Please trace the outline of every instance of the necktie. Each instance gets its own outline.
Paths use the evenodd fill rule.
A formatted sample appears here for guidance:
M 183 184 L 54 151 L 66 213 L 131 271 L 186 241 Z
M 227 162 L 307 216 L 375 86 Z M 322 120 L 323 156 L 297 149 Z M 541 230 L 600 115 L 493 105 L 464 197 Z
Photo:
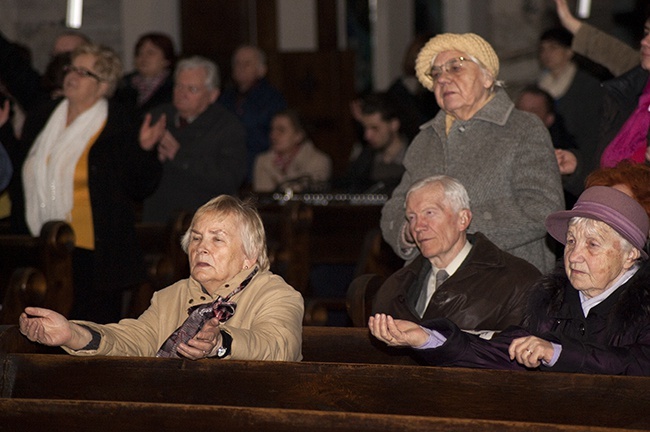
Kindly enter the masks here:
M 429 282 L 426 289 L 421 290 L 420 296 L 418 299 L 416 306 L 416 310 L 422 318 L 427 308 L 429 302 L 432 296 L 435 291 L 448 277 L 448 273 L 443 269 L 437 271 L 435 278 L 435 285 L 431 283 L 431 279 Z
M 198 305 L 188 309 L 188 317 L 180 327 L 172 333 L 157 352 L 156 357 L 175 358 L 180 358 L 176 351 L 179 343 L 186 343 L 199 332 L 205 323 L 213 317 L 217 317 L 221 323 L 226 322 L 235 312 L 237 306 L 237 302 L 231 302 L 230 298 L 244 289 L 258 270 L 257 266 L 239 286 L 224 298 L 219 295 L 214 302 Z

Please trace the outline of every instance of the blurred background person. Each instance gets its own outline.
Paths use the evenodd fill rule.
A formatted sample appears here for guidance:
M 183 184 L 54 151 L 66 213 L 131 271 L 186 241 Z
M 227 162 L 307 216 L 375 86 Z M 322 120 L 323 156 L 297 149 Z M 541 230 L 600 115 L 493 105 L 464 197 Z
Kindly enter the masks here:
M 591 161 L 596 150 L 596 145 L 598 138 L 601 111 L 604 93 L 599 79 L 579 66 L 575 59 L 575 54 L 571 47 L 573 35 L 561 26 L 544 31 L 540 37 L 539 46 L 539 59 L 542 71 L 537 83 L 539 87 L 549 93 L 555 101 L 555 111 L 561 116 L 568 131 L 574 138 L 579 149 L 587 159 L 583 159 L 583 163 L 588 162 L 587 170 L 582 179 L 593 169 Z
M 401 75 L 394 80 L 386 92 L 391 97 L 395 104 L 396 108 L 401 115 L 402 126 L 401 124 L 402 133 L 406 136 L 409 143 L 419 132 L 419 126 L 423 124 L 435 116 L 439 110 L 434 94 L 428 91 L 417 79 L 415 69 L 415 63 L 418 53 L 431 36 L 427 35 L 418 35 L 411 42 L 405 51 L 402 63 L 402 70 Z
M 123 290 L 145 280 L 144 264 L 135 233 L 134 202 L 152 192 L 159 178 L 160 170 L 155 153 L 139 148 L 137 138 L 137 124 L 119 106 L 108 102 L 122 73 L 120 60 L 111 49 L 87 43 L 75 49 L 63 83 L 63 98 L 48 102 L 28 114 L 18 148 L 21 148 L 16 181 L 17 189 L 12 192 L 12 230 L 37 237 L 44 222 L 63 219 L 72 225 L 76 239 L 73 262 L 74 303 L 71 317 L 110 322 L 120 318 Z
M 141 115 L 162 104 L 171 102 L 173 91 L 173 72 L 176 60 L 174 44 L 168 35 L 154 32 L 141 35 L 135 46 L 134 59 L 135 70 L 122 78 L 115 95 L 116 99 L 128 107 L 132 107 Z
M 562 179 L 566 209 L 571 208 L 584 188 L 584 179 L 590 168 L 583 158 L 590 158 L 590 154 L 583 155 L 577 146 L 575 139 L 568 131 L 561 115 L 556 112 L 554 100 L 550 94 L 536 85 L 530 85 L 523 88 L 515 102 L 516 108 L 537 115 L 548 129 L 555 150 L 555 154 Z
M 286 100 L 279 90 L 272 86 L 267 77 L 268 67 L 266 54 L 258 47 L 250 45 L 243 45 L 236 49 L 232 58 L 232 85 L 226 87 L 220 97 L 219 102 L 236 115 L 245 126 L 247 137 L 248 160 L 247 181 L 251 183 L 256 156 L 270 148 L 269 135 L 272 117 L 279 111 L 287 108 Z
M 335 181 L 335 189 L 353 193 L 379 193 L 390 194 L 400 181 L 404 172 L 403 161 L 408 144 L 408 140 L 402 129 L 401 117 L 393 98 L 385 93 L 372 93 L 352 102 L 352 109 L 355 113 L 354 116 L 363 128 L 363 142 L 354 143 L 348 167 L 344 176 Z
M 181 212 L 192 212 L 211 198 L 222 194 L 237 195 L 246 175 L 246 131 L 237 117 L 217 102 L 220 92 L 220 78 L 218 66 L 212 60 L 199 56 L 193 56 L 179 61 L 175 69 L 173 102 L 159 106 L 144 116 L 139 136 L 141 145 L 147 149 L 155 149 L 162 172 L 162 177 L 154 193 L 143 201 L 142 221 L 157 222 L 167 223 Z
M 295 192 L 320 191 L 327 189 L 327 184 L 330 178 L 332 169 L 332 162 L 329 156 L 316 148 L 313 142 L 309 139 L 304 126 L 297 111 L 290 109 L 279 111 L 272 119 L 270 135 L 271 146 L 269 150 L 257 156 L 255 163 L 253 177 L 253 192 L 271 192 L 288 188 Z

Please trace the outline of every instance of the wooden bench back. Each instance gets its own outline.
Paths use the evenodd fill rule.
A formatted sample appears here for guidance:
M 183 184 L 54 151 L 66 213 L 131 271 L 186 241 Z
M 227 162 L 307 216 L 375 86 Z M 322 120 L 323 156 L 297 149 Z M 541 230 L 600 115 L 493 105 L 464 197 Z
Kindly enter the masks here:
M 1 396 L 7 398 L 118 401 L 199 405 L 216 405 L 435 417 L 465 419 L 650 429 L 650 412 L 646 409 L 650 402 L 650 378 L 592 375 L 521 372 L 411 366 L 297 362 L 225 361 L 211 360 L 198 361 L 146 358 L 87 357 L 35 354 L 9 354 L 4 358 Z
M 581 426 L 546 424 L 523 422 L 509 422 L 414 416 L 399 416 L 395 415 L 267 408 L 132 402 L 31 399 L 0 399 L 0 423 L 4 430 L 22 430 L 27 431 L 46 430 L 50 432 L 86 432 L 90 430 L 97 432 L 139 432 L 147 430 L 222 430 L 232 432 L 271 431 L 296 432 L 348 432 L 352 430 L 360 432 L 380 432 L 391 431 L 412 432 L 447 432 L 452 430 L 459 432 L 576 432 L 586 430 Z M 605 432 L 624 431 L 620 429 L 594 427 L 588 429 L 593 432 Z
M 73 294 L 72 269 L 72 257 L 75 241 L 74 233 L 70 225 L 62 221 L 52 221 L 45 223 L 38 237 L 23 235 L 0 235 L 0 288 L 3 301 L 0 323 L 7 324 L 17 323 L 18 316 L 27 305 L 41 306 L 55 310 L 67 316 L 72 308 Z

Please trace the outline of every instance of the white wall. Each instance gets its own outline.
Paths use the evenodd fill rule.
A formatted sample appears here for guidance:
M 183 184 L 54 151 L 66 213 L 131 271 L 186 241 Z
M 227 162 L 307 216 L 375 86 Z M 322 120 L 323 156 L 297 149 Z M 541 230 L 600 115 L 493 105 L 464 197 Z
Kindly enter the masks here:
M 318 47 L 317 9 L 315 0 L 278 0 L 276 4 L 278 27 L 278 49 L 281 52 L 304 51 L 315 51 Z
M 411 0 L 371 0 L 371 16 L 373 33 L 373 53 L 372 66 L 374 87 L 379 90 L 386 90 L 395 78 L 401 74 L 403 56 L 406 49 L 413 37 L 414 31 L 414 6 Z

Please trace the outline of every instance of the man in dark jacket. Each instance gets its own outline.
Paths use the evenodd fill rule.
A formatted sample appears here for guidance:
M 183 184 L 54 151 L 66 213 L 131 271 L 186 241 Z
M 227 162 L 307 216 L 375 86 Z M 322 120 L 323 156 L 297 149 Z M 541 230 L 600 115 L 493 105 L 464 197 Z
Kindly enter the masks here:
M 647 253 L 644 249 L 650 225 L 646 211 L 635 200 L 614 187 L 594 186 L 585 190 L 572 210 L 553 213 L 546 219 L 546 227 L 553 237 L 565 244 L 564 266 L 538 283 L 533 291 L 526 316 L 520 327 L 516 326 L 507 329 L 491 340 L 485 340 L 463 332 L 450 320 L 434 320 L 420 325 L 407 321 L 395 320 L 385 315 L 376 315 L 368 320 L 372 335 L 392 346 L 410 346 L 416 348 L 427 363 L 434 365 L 521 370 L 534 369 L 563 372 L 639 375 L 650 375 L 650 292 L 648 288 L 650 269 Z
M 418 322 L 438 318 L 448 318 L 465 330 L 502 330 L 521 321 L 529 289 L 541 274 L 534 265 L 501 250 L 481 233 L 467 234 L 472 215 L 466 190 L 457 180 L 447 176 L 432 176 L 417 182 L 411 187 L 406 196 L 406 215 L 410 234 L 417 244 L 420 254 L 414 261 L 388 278 L 378 292 L 373 302 L 372 313 L 383 313 L 397 318 Z M 443 271 L 447 279 L 443 281 Z

